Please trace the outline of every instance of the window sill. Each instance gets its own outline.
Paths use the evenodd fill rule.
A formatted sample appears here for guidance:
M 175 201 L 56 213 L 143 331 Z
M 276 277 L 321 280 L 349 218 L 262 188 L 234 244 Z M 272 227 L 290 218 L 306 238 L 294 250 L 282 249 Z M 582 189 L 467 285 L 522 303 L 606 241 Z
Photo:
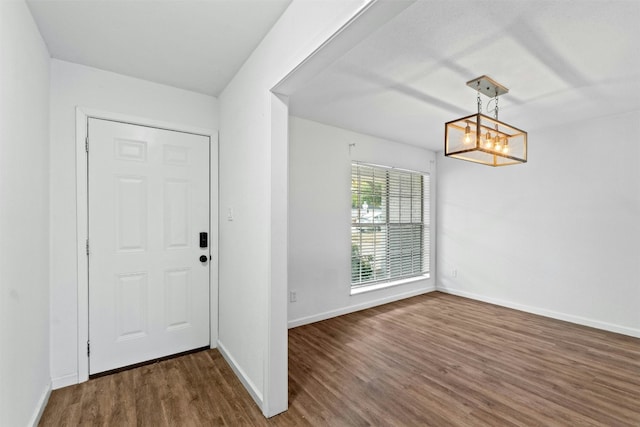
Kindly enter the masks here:
M 384 289 L 396 286 L 408 284 L 428 279 L 430 278 L 430 273 L 426 274 L 390 282 L 377 283 L 369 285 L 357 287 L 358 288 L 351 288 L 350 293 L 351 296 L 373 291 Z

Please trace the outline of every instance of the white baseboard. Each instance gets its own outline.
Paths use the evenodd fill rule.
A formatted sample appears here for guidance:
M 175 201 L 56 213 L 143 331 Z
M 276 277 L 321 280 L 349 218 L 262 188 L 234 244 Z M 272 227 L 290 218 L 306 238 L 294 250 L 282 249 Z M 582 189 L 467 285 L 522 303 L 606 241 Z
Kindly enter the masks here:
M 568 322 L 630 336 L 640 338 L 640 329 L 631 328 L 623 326 L 600 321 L 550 310 L 521 304 L 464 291 L 450 288 L 438 287 L 437 290 L 441 292 L 489 303 L 530 313 Z
M 52 379 L 52 389 L 54 390 L 72 385 L 79 384 L 78 375 L 75 373 Z
M 435 285 L 377 299 L 324 312 L 288 321 L 288 329 L 324 320 L 346 314 L 358 311 L 392 302 L 435 291 L 436 289 Z
M 45 388 L 40 398 L 33 414 L 27 426 L 37 427 L 46 407 L 47 404 L 52 391 L 52 386 L 50 382 Z
M 261 410 L 263 409 L 263 397 L 262 393 L 249 378 L 241 367 L 240 367 L 221 341 L 218 339 L 218 349 L 224 358 L 230 366 L 245 388 L 249 393 L 256 403 Z

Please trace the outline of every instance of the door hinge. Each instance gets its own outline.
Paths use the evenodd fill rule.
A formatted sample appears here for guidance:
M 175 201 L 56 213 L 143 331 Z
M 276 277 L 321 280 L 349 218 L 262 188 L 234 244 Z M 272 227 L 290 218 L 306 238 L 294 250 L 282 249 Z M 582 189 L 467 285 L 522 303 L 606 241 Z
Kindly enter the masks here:
M 90 342 L 88 339 L 87 344 L 87 355 L 89 358 L 90 354 Z
M 89 256 L 90 254 L 89 240 L 87 237 L 86 242 L 86 255 Z
M 85 150 L 88 154 L 89 148 L 89 139 L 88 135 L 85 139 Z

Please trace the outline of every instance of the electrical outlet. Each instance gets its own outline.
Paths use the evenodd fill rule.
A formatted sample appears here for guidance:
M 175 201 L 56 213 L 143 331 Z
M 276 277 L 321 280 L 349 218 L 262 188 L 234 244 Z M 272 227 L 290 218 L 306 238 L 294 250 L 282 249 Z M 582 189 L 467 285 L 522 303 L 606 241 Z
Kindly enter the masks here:
M 297 292 L 294 290 L 293 290 L 289 292 L 290 298 L 290 302 L 295 303 L 293 302 L 297 302 Z
M 456 270 L 455 268 L 451 270 L 451 276 L 452 278 L 456 278 L 457 276 L 457 268 Z

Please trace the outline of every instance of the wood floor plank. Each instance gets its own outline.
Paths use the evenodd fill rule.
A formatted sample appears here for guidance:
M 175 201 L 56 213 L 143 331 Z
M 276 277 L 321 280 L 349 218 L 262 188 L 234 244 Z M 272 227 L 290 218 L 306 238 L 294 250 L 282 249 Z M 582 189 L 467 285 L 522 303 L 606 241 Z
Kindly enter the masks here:
M 435 292 L 289 330 L 289 411 L 267 420 L 216 349 L 199 352 L 99 378 L 53 392 L 39 425 L 48 426 L 403 426 L 640 426 L 640 339 L 559 321 L 446 294 Z

